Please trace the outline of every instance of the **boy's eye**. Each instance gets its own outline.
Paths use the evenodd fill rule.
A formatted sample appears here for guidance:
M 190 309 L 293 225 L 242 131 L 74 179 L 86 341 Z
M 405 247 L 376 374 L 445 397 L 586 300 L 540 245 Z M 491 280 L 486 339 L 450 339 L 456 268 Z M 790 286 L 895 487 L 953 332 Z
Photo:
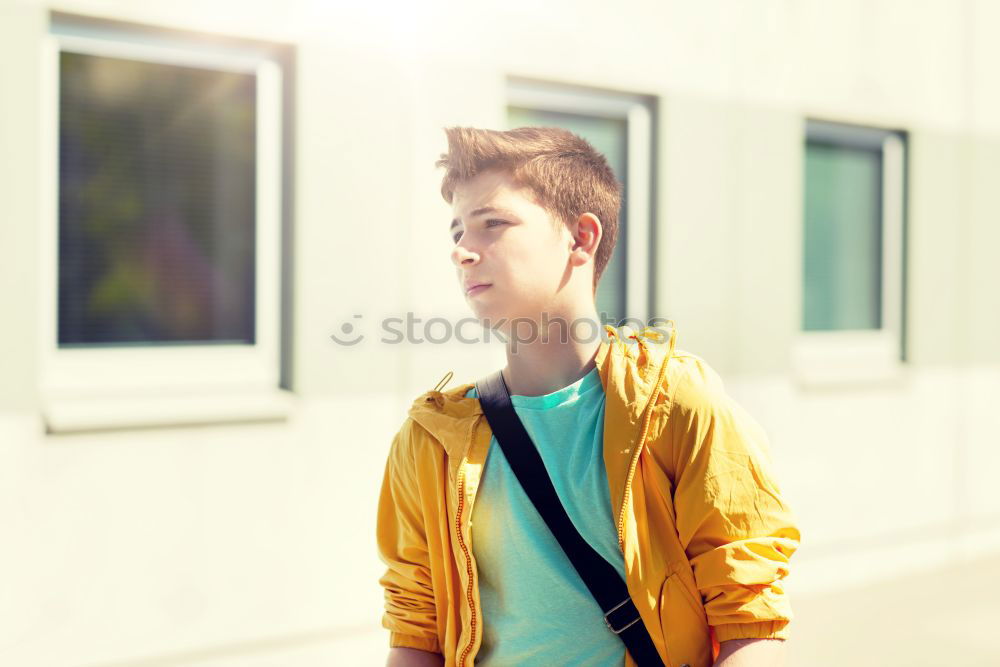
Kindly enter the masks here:
M 498 226 L 496 225 L 506 224 L 506 220 L 494 219 L 489 219 L 485 222 L 487 227 Z M 461 237 L 462 233 L 461 231 L 455 233 L 452 237 L 454 243 L 458 243 L 459 238 Z M 496 223 L 495 225 L 491 223 Z

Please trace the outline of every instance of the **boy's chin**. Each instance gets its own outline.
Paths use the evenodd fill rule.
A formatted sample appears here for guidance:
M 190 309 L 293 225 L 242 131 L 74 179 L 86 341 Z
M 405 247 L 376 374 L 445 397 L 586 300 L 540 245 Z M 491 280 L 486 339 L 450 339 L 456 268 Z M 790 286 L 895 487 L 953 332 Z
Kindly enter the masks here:
M 505 307 L 499 304 L 473 303 L 471 308 L 476 317 L 482 321 L 489 320 L 494 329 L 497 323 L 502 324 L 513 322 L 523 321 L 540 322 L 540 316 L 538 310 L 529 307 L 525 308 L 513 308 Z
M 484 329 L 496 330 L 507 327 L 508 318 L 503 314 L 487 308 L 473 308 L 474 315 Z
M 499 308 L 494 304 L 487 304 L 480 301 L 473 300 L 467 304 L 473 315 L 485 325 L 485 320 L 497 320 L 502 316 L 497 313 L 503 312 L 503 308 Z

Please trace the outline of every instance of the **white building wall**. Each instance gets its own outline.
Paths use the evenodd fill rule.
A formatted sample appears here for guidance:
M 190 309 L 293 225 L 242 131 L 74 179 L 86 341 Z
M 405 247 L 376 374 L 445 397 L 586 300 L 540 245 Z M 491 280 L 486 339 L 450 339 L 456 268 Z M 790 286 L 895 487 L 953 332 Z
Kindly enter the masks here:
M 447 214 L 433 162 L 444 148 L 443 125 L 501 126 L 507 74 L 653 94 L 660 98 L 656 314 L 676 320 L 679 346 L 705 357 L 770 434 L 780 481 L 801 521 L 803 540 L 788 587 L 797 596 L 1000 550 L 1000 497 L 992 480 L 1000 460 L 995 398 L 1000 395 L 1000 353 L 992 343 L 1000 320 L 999 230 L 991 199 L 1000 178 L 1000 43 L 994 37 L 1000 6 L 988 0 L 874 1 L 633 2 L 375 3 L 300 0 L 291 3 L 3 0 L 0 13 L 0 525 L 5 527 L 0 572 L 0 665 L 266 665 L 381 664 L 386 650 L 374 538 L 374 507 L 388 444 L 412 399 L 453 369 L 453 383 L 467 382 L 502 363 L 502 349 L 449 345 L 336 347 L 327 336 L 358 312 L 371 327 L 381 315 L 468 316 L 448 259 Z M 40 427 L 36 347 L 39 189 L 39 39 L 46 33 L 48 9 L 294 43 L 298 48 L 296 123 L 294 374 L 298 405 L 288 422 L 46 436 Z M 804 392 L 789 375 L 789 349 L 800 319 L 802 131 L 805 116 L 898 127 L 910 131 L 908 369 L 899 383 Z

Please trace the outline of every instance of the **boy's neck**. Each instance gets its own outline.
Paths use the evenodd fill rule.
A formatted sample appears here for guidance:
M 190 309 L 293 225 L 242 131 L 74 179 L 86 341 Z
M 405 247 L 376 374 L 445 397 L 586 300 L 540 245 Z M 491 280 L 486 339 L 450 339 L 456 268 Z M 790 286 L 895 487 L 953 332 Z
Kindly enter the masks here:
M 507 365 L 502 371 L 510 395 L 536 396 L 552 393 L 569 385 L 583 377 L 596 366 L 595 358 L 603 338 L 603 326 L 595 312 L 573 318 L 567 318 L 568 322 L 577 322 L 576 335 L 561 335 L 557 326 L 552 328 L 548 341 L 544 342 L 538 337 L 534 340 L 513 344 L 513 338 L 507 345 Z M 590 324 L 581 323 L 582 319 L 593 320 Z

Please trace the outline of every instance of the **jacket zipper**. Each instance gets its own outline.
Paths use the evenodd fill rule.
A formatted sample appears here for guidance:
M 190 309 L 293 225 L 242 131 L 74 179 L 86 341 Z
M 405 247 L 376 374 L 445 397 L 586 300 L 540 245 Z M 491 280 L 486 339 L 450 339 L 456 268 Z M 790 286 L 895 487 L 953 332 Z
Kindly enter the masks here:
M 631 485 L 637 465 L 639 456 L 644 446 L 647 435 L 654 402 L 660 391 L 662 379 L 671 355 L 669 352 L 661 364 L 655 385 L 644 409 L 643 422 L 638 445 L 635 452 L 631 458 L 625 484 L 622 503 L 617 524 L 617 533 L 620 550 L 624 553 L 623 529 L 628 501 L 631 494 Z M 637 339 L 640 345 L 644 344 Z
M 457 477 L 458 503 L 456 515 L 456 531 L 461 548 L 465 557 L 468 580 L 467 591 L 467 600 L 470 611 L 470 625 L 471 629 L 469 642 L 463 650 L 458 663 L 459 667 L 464 666 L 466 658 L 474 643 L 477 623 L 473 593 L 473 575 L 471 557 L 461 531 L 461 519 L 464 506 L 465 468 L 460 464 Z M 480 422 L 476 421 L 472 430 L 472 442 L 474 446 L 476 429 Z

